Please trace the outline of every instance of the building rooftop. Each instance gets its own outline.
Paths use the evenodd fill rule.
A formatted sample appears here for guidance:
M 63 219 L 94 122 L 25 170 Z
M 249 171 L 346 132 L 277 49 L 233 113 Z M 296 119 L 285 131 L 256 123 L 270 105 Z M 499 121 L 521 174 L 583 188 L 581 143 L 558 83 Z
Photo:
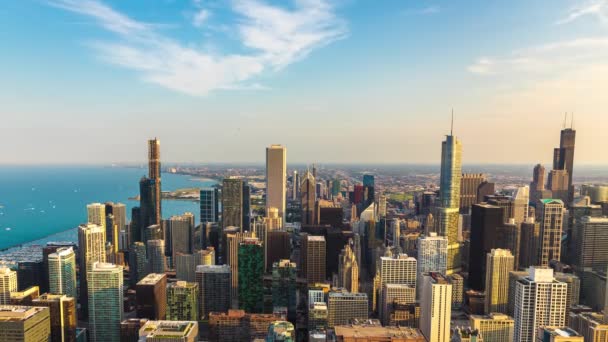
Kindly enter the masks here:
M 144 337 L 171 338 L 185 337 L 198 330 L 198 323 L 193 321 L 148 321 L 140 328 L 139 333 L 140 337 Z
M 426 341 L 425 340 L 420 330 L 414 328 L 404 327 L 385 327 L 374 325 L 339 325 L 334 327 L 335 335 L 345 338 L 385 338 L 389 337 L 396 338 L 394 337 L 409 338 L 418 338 L 422 341 Z
M 50 310 L 46 307 L 23 306 L 7 305 L 0 305 L 0 322 L 15 322 L 27 320 L 36 314 L 40 312 L 46 310 Z
M 230 273 L 231 271 L 230 266 L 228 265 L 197 265 L 196 268 L 196 272 L 199 273 Z
M 559 199 L 541 199 L 540 201 L 544 204 L 559 204 L 564 205 L 563 201 Z
M 325 240 L 324 236 L 316 236 L 308 235 L 308 241 L 314 241 L 325 242 Z
M 572 337 L 581 336 L 579 333 L 572 329 L 568 327 L 542 327 L 538 329 L 555 336 Z
M 149 285 L 158 283 L 158 282 L 166 276 L 165 274 L 154 273 L 150 273 L 137 283 L 137 285 Z

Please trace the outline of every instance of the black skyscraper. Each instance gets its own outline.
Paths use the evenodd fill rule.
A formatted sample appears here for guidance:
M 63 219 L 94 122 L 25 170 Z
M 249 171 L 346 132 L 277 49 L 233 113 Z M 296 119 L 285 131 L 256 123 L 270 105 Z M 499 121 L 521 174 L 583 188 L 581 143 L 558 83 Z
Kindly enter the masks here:
M 573 167 L 576 131 L 571 128 L 564 128 L 560 134 L 560 147 L 554 149 L 553 170 L 566 170 L 568 173 L 568 206 L 573 201 L 574 195 L 574 187 L 572 182 L 573 174 Z
M 484 289 L 486 266 L 486 256 L 495 246 L 498 227 L 503 226 L 503 209 L 497 206 L 481 203 L 483 204 L 476 204 L 472 206 L 470 245 L 469 262 L 469 285 L 473 290 L 483 291 Z

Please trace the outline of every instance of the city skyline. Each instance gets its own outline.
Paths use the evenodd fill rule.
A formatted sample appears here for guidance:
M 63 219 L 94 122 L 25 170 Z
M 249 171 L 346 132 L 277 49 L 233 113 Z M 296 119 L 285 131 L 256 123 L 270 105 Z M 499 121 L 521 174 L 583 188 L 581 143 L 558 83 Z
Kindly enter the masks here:
M 568 0 L 511 3 L 507 10 L 496 4 L 473 1 L 467 7 L 441 1 L 413 2 L 390 1 L 379 7 L 364 1 L 298 1 L 296 5 L 261 1 L 205 2 L 158 2 L 142 5 L 108 1 L 49 0 L 10 2 L 0 11 L 3 55 L 0 70 L 5 77 L 0 97 L 6 112 L 0 143 L 12 147 L 0 159 L 0 164 L 69 164 L 118 163 L 141 160 L 141 146 L 131 143 L 154 135 L 164 142 L 166 162 L 264 162 L 258 147 L 279 143 L 289 147 L 292 162 L 431 163 L 441 154 L 435 143 L 449 132 L 449 111 L 455 108 L 455 135 L 464 142 L 463 163 L 550 163 L 548 152 L 559 142 L 552 132 L 562 128 L 564 112 L 574 113 L 574 128 L 583 133 L 577 143 L 576 165 L 606 163 L 593 147 L 602 140 L 608 119 L 602 110 L 608 103 L 598 90 L 606 86 L 608 70 L 603 58 L 608 52 L 605 24 L 607 1 L 576 3 Z M 106 139 L 108 129 L 114 132 L 112 141 Z M 370 141 L 357 144 L 362 135 Z

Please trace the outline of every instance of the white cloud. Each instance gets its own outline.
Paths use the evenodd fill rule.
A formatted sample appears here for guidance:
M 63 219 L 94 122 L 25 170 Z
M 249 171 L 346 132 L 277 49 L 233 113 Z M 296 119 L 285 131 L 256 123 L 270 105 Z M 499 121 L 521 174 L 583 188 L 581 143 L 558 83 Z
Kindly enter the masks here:
M 441 12 L 441 7 L 438 5 L 429 5 L 429 6 L 421 8 L 415 9 L 409 9 L 402 12 L 406 15 L 429 15 L 436 14 L 440 12 Z
M 195 14 L 193 18 L 193 25 L 196 27 L 202 27 L 205 22 L 206 22 L 210 15 L 209 11 L 205 9 L 199 9 Z
M 160 85 L 172 90 L 192 95 L 205 95 L 211 91 L 219 89 L 267 89 L 251 80 L 268 69 L 280 69 L 305 57 L 313 50 L 347 36 L 346 24 L 334 14 L 334 9 L 323 0 L 295 0 L 294 9 L 287 9 L 255 0 L 232 0 L 231 8 L 238 18 L 237 30 L 242 44 L 248 51 L 247 53 L 211 53 L 203 49 L 184 44 L 160 32 L 157 26 L 137 21 L 96 0 L 50 0 L 53 6 L 91 17 L 103 28 L 117 34 L 118 39 L 114 41 L 99 41 L 89 44 L 99 53 L 102 60 L 130 69 L 138 71 L 144 81 Z M 209 15 L 198 11 L 199 23 L 203 24 Z M 198 23 L 195 17 L 194 24 Z
M 608 0 L 592 0 L 594 1 L 589 1 L 584 4 L 573 7 L 568 13 L 565 17 L 557 21 L 556 24 L 566 24 L 577 20 L 582 17 L 590 15 L 596 17 L 599 21 L 603 23 L 608 24 Z
M 535 47 L 525 49 L 512 52 L 509 56 L 492 58 L 488 57 L 481 57 L 466 69 L 472 73 L 484 75 L 505 74 L 521 72 L 532 73 L 548 73 L 573 69 L 594 64 L 604 64 L 608 54 L 608 37 L 586 37 L 540 45 Z

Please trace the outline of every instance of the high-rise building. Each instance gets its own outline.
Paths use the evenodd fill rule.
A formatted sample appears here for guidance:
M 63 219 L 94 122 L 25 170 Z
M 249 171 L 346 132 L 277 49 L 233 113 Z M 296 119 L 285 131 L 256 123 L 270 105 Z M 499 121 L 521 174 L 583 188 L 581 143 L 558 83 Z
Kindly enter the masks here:
M 538 164 L 534 167 L 533 174 L 533 180 L 530 186 L 531 191 L 543 191 L 545 188 L 545 177 L 546 173 L 544 165 Z
M 128 238 L 121 247 L 120 240 L 120 234 L 126 234 L 126 205 L 121 203 L 105 202 L 106 226 L 106 241 L 112 243 L 115 255 L 121 248 L 123 250 L 128 248 Z M 107 225 L 108 221 L 112 223 L 112 225 Z
M 17 273 L 9 268 L 7 267 L 0 267 L 0 305 L 6 305 L 10 304 L 10 293 L 18 291 Z
M 240 244 L 238 248 L 238 296 L 239 308 L 243 309 L 247 312 L 252 313 L 263 313 L 264 291 L 263 282 L 264 268 L 263 245 L 257 238 L 245 238 Z
M 129 256 L 129 275 L 130 285 L 133 289 L 136 284 L 148 274 L 148 263 L 146 253 L 147 253 L 145 243 L 137 241 L 131 245 Z
M 244 210 L 243 206 L 244 198 L 243 190 L 244 184 L 243 180 L 238 178 L 225 178 L 222 183 L 222 227 L 225 228 L 232 226 L 239 227 L 243 231 L 245 230 L 243 220 L 244 214 Z
M 60 248 L 54 253 L 50 254 L 48 258 L 49 268 L 49 289 L 52 294 L 63 294 L 77 299 L 76 265 L 76 261 L 75 254 L 71 246 L 65 248 Z
M 583 216 L 576 224 L 573 230 L 573 236 L 572 236 L 574 251 L 572 258 L 573 263 L 576 269 L 582 271 L 586 268 L 601 270 L 606 270 L 608 267 L 608 218 L 604 218 Z
M 295 201 L 298 199 L 300 183 L 300 176 L 297 170 L 295 170 L 293 171 L 292 182 L 292 200 Z
M 89 302 L 88 298 L 87 275 L 93 264 L 97 262 L 106 263 L 105 236 L 105 229 L 100 225 L 89 223 L 86 224 L 81 224 L 78 229 L 79 272 L 80 301 L 82 315 L 86 317 L 88 313 L 87 305 Z
M 131 208 L 131 220 L 128 225 L 129 245 L 131 245 L 135 242 L 142 242 L 144 238 L 143 235 L 143 230 L 141 218 L 141 210 L 139 206 L 136 206 Z
M 200 320 L 208 320 L 210 312 L 227 312 L 231 306 L 231 291 L 229 290 L 231 286 L 231 267 L 227 265 L 200 265 L 196 267 L 196 279 L 199 289 L 199 310 Z
M 274 263 L 272 269 L 272 284 L 271 286 L 273 309 L 276 310 L 280 308 L 286 309 L 288 319 L 291 321 L 295 321 L 296 317 L 297 293 L 296 281 L 297 271 L 296 263 L 290 262 L 287 258 Z
M 584 337 L 584 341 L 591 342 L 603 342 L 608 341 L 608 322 L 604 319 L 604 315 L 600 313 L 590 312 L 576 313 L 571 311 L 569 314 L 569 327 L 580 333 Z
M 265 247 L 266 259 L 266 270 L 271 270 L 274 263 L 283 259 L 289 259 L 291 255 L 291 234 L 284 230 L 273 230 L 267 231 L 265 236 L 266 242 Z
M 198 311 L 198 298 L 199 290 L 198 283 L 192 282 L 178 281 L 174 283 L 170 283 L 167 287 L 167 320 L 174 321 L 198 321 L 200 317 Z
M 424 279 L 421 300 L 421 305 L 420 328 L 425 337 L 430 341 L 443 342 L 449 342 L 450 336 L 450 330 L 452 285 L 447 281 L 445 277 L 438 273 L 427 273 L 423 275 Z
M 44 267 L 45 263 L 43 260 L 19 261 L 16 269 L 17 275 L 18 289 L 23 290 L 37 285 L 40 289 L 40 293 L 44 291 L 48 292 L 48 262 L 46 270 Z
M 583 342 L 585 341 L 584 337 L 580 335 L 577 331 L 565 326 L 553 327 L 549 327 L 545 326 L 538 328 L 537 337 L 538 337 L 537 341 L 546 342 Z
M 350 240 L 348 244 L 346 244 L 344 248 L 340 254 L 338 266 L 338 286 L 347 289 L 350 293 L 355 293 L 359 291 L 359 268 L 357 260 L 352 247 L 352 240 Z
M 468 212 L 471 206 L 478 203 L 478 192 L 480 187 L 483 183 L 487 181 L 486 176 L 480 173 L 475 174 L 462 174 L 461 182 L 460 187 L 460 208 L 461 212 Z
M 564 204 L 561 200 L 549 199 L 542 199 L 540 203 L 540 225 L 537 263 L 541 266 L 548 266 L 551 260 L 560 260 L 562 231 L 564 212 Z
M 219 190 L 216 186 L 212 188 L 202 188 L 200 191 L 200 223 L 219 222 Z
M 536 222 L 534 217 L 530 217 L 520 225 L 519 267 L 524 269 L 537 264 L 537 256 L 540 228 L 540 224 Z
M 572 202 L 574 198 L 574 188 L 572 180 L 573 176 L 574 155 L 576 132 L 572 127 L 568 128 L 565 127 L 560 133 L 560 147 L 554 149 L 553 170 L 564 170 L 567 172 L 568 186 L 568 193 L 567 202 L 568 204 Z
M 179 321 L 161 320 L 155 321 L 148 321 L 140 328 L 138 341 L 143 342 L 194 342 L 198 341 L 199 328 L 198 327 L 198 322 L 194 321 L 189 321 L 183 320 Z
M 7 342 L 27 342 L 34 341 L 38 342 L 49 341 L 51 336 L 50 311 L 47 307 L 20 306 L 8 305 L 0 305 L 0 341 Z
M 59 341 L 63 342 L 76 341 L 77 316 L 76 311 L 76 299 L 65 295 L 53 294 L 44 294 L 33 300 L 31 305 L 39 307 L 48 307 L 50 311 L 51 341 Z
M 498 206 L 481 203 L 472 206 L 469 261 L 469 276 L 468 283 L 471 288 L 478 291 L 484 291 L 484 287 L 486 271 L 486 256 L 496 244 L 496 230 L 503 225 L 503 210 Z
M 368 307 L 369 307 L 367 294 L 361 293 L 350 293 L 346 291 L 334 291 L 329 292 L 328 301 L 328 326 L 333 327 L 337 325 L 343 325 L 348 324 L 351 319 L 361 319 L 365 320 L 368 319 Z
M 565 170 L 554 170 L 549 171 L 549 176 L 547 185 L 547 189 L 551 192 L 553 198 L 562 200 L 565 203 L 569 203 L 568 201 L 569 191 L 570 187 L 568 182 L 569 178 L 568 172 Z
M 213 248 L 209 247 L 211 248 L 204 251 L 200 251 L 190 254 L 184 254 L 178 253 L 175 258 L 176 278 L 183 281 L 190 282 L 195 282 L 195 273 L 197 265 L 213 265 L 215 260 L 215 256 L 210 256 L 209 253 L 214 254 Z M 209 256 L 206 259 L 205 256 Z
M 106 209 L 105 205 L 101 203 L 92 203 L 87 205 L 87 222 L 90 223 L 101 226 L 105 229 L 106 221 L 106 213 L 105 209 Z
M 509 250 L 501 249 L 492 249 L 491 253 L 488 253 L 486 262 L 485 301 L 485 313 L 507 313 L 508 307 L 509 283 L 509 272 L 514 271 L 514 257 Z
M 162 202 L 160 197 L 161 195 L 160 186 L 160 179 L 152 179 L 144 176 L 140 180 L 139 184 L 140 190 L 140 204 L 139 208 L 140 218 L 138 224 L 139 227 L 142 231 L 146 228 L 152 225 L 160 225 L 162 220 L 160 214 L 161 216 L 160 206 Z M 142 233 L 142 239 L 146 236 Z
M 238 261 L 239 255 L 239 249 L 240 243 L 244 241 L 247 238 L 255 237 L 255 233 L 251 232 L 238 232 L 238 228 L 234 230 L 230 227 L 225 230 L 230 230 L 230 233 L 226 234 L 225 238 L 226 242 L 227 257 L 226 260 L 227 264 L 230 265 L 232 279 L 231 277 L 232 284 L 231 287 L 231 298 L 233 303 L 232 307 L 237 309 L 239 296 L 238 292 L 239 288 L 239 265 Z
M 145 223 L 144 227 L 154 224 L 161 224 L 162 216 L 162 212 L 161 208 L 162 204 L 161 195 L 161 173 L 160 150 L 160 141 L 155 138 L 148 141 L 148 179 L 149 179 L 152 191 L 151 202 L 151 206 L 147 206 L 139 205 L 142 209 L 142 214 L 146 214 L 151 220 Z M 146 213 L 144 213 L 144 208 L 146 209 Z
M 514 322 L 513 318 L 504 314 L 496 313 L 490 313 L 486 315 L 470 315 L 470 324 L 471 328 L 478 330 L 481 334 L 484 340 L 484 341 L 495 342 L 512 342 L 514 334 Z
M 209 315 L 209 341 L 214 342 L 222 342 L 227 341 L 231 342 L 246 341 L 263 340 L 267 337 L 269 327 L 273 322 L 280 321 L 282 317 L 272 314 L 251 314 L 247 313 L 243 310 L 230 310 L 227 312 L 214 312 Z
M 305 273 L 304 276 L 307 280 L 309 284 L 326 281 L 326 242 L 324 236 L 311 236 L 302 234 L 301 251 L 301 256 L 302 260 L 301 267 Z
M 171 256 L 174 260 L 177 254 L 177 253 L 188 254 L 192 253 L 194 249 L 194 233 L 195 219 L 192 213 L 187 212 L 182 215 L 176 215 L 169 218 L 166 227 L 166 234 L 170 239 L 171 248 L 168 256 Z
M 87 276 L 88 306 L 89 338 L 91 342 L 103 341 L 120 342 L 120 326 L 123 316 L 123 267 L 111 264 L 96 262 L 87 271 Z
M 502 225 L 497 227 L 496 232 L 496 239 L 494 244 L 494 248 L 504 249 L 510 251 L 514 258 L 514 264 L 513 268 L 518 270 L 519 262 L 519 257 L 521 241 L 521 223 L 516 223 L 514 219 L 509 219 L 509 222 L 507 222 Z
M 548 268 L 535 267 L 531 267 L 529 271 L 529 276 L 516 281 L 514 316 L 515 320 L 515 336 L 514 341 L 527 342 L 532 342 L 536 341 L 538 328 L 542 326 L 561 326 L 565 325 L 567 293 L 567 285 L 556 280 L 553 275 L 553 270 Z
M 302 180 L 300 187 L 301 216 L 301 221 L 302 225 L 311 225 L 315 223 L 314 221 L 315 215 L 316 188 L 315 183 L 316 185 L 315 177 L 307 170 Z
M 407 304 L 411 304 L 415 303 L 416 295 L 416 290 L 413 286 L 405 284 L 398 284 L 386 283 L 382 285 L 379 306 L 379 316 L 384 326 L 385 325 L 390 325 L 392 309 L 391 308 L 395 302 Z
M 445 277 L 452 286 L 452 309 L 461 309 L 464 303 L 464 279 L 461 275 L 456 273 Z
M 166 274 L 150 273 L 136 284 L 136 292 L 137 304 L 136 309 L 138 318 L 144 318 L 156 320 L 164 320 L 166 317 L 167 293 L 167 279 Z
M 429 236 L 422 236 L 418 238 L 417 243 L 418 254 L 417 267 L 417 278 L 419 283 L 417 287 L 417 293 L 421 294 L 421 286 L 423 279 L 423 274 L 431 272 L 435 272 L 443 274 L 447 273 L 447 253 L 448 243 L 446 238 L 442 236 L 439 236 L 435 233 L 431 232 Z
M 287 194 L 286 183 L 286 148 L 281 145 L 272 145 L 266 148 L 266 211 L 267 213 L 269 208 L 277 208 L 279 216 L 285 222 L 286 192 Z
M 147 319 L 131 318 L 125 320 L 121 322 L 120 327 L 120 331 L 121 341 L 127 341 L 132 342 L 139 341 L 139 336 L 140 338 L 139 332 L 141 328 L 148 321 Z
M 158 240 L 148 240 L 146 244 L 147 250 L 147 257 L 149 269 L 149 273 L 164 273 L 167 268 L 166 264 L 165 249 L 165 240 Z

